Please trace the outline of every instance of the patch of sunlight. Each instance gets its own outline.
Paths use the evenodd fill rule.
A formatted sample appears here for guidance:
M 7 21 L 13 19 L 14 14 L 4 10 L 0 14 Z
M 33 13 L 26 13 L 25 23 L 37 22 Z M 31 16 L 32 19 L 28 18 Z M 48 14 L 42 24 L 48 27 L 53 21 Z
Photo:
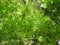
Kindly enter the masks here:
M 51 4 L 53 4 L 53 1 L 51 1 Z
M 40 7 L 47 8 L 46 4 L 45 3 L 40 5 L 42 6 Z
M 3 10 L 3 13 L 7 11 L 5 10 Z
M 43 3 L 45 0 L 42 0 Z
M 41 42 L 44 40 L 43 36 L 39 36 L 38 40 Z
M 22 14 L 20 8 L 19 10 L 18 8 L 16 13 L 20 15 Z
M 9 42 L 7 41 L 2 41 L 2 43 L 0 44 L 4 45 Z
M 59 39 L 58 44 L 60 45 L 60 41 Z

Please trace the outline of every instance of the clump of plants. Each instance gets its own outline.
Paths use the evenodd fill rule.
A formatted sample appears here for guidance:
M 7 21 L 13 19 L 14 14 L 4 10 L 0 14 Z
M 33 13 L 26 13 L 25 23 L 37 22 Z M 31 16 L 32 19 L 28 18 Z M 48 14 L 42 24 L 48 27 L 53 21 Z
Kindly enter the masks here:
M 0 45 L 56 45 L 60 37 L 60 12 L 59 14 L 60 8 L 59 9 L 60 6 L 60 1 L 59 0 L 55 1 L 57 0 L 0 0 Z

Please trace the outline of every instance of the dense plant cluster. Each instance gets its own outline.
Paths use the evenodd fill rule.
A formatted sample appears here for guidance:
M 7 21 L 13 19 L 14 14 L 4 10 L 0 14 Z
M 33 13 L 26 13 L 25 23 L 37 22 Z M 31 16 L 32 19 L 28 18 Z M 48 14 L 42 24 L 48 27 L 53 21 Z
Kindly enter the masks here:
M 60 38 L 60 0 L 55 1 L 57 0 L 0 0 L 0 45 L 56 45 L 56 43 Z

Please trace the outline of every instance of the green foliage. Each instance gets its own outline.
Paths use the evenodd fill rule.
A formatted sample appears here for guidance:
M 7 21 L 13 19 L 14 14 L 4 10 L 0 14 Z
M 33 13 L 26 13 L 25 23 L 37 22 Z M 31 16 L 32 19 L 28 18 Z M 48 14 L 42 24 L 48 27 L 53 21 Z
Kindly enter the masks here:
M 28 44 L 35 45 L 56 45 L 56 39 L 57 41 L 60 37 L 60 7 L 59 3 L 60 5 L 60 0 L 55 1 L 57 0 L 39 0 L 36 2 L 43 4 L 40 6 L 42 6 L 43 10 L 40 9 L 41 7 L 37 7 L 39 6 L 32 0 L 26 0 L 25 4 L 23 1 L 24 0 L 0 0 L 0 45 L 30 45 Z M 47 9 L 49 11 L 44 10 Z

